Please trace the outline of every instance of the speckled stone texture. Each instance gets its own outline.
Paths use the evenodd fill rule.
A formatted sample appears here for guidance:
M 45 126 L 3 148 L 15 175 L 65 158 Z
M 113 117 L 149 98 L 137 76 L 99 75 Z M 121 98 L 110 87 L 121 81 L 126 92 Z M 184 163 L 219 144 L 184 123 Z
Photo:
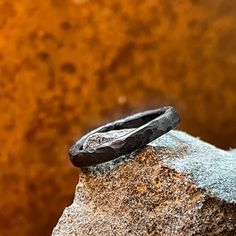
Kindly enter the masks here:
M 172 131 L 153 142 L 143 149 L 109 162 L 83 169 L 80 180 L 77 186 L 73 204 L 65 209 L 57 225 L 53 231 L 52 236 L 81 235 L 177 235 L 236 235 L 236 153 L 224 151 L 179 131 Z M 86 143 L 87 147 L 101 144 L 114 136 L 118 137 L 116 130 L 105 134 L 95 134 Z M 126 130 L 118 134 L 122 135 L 130 130 Z

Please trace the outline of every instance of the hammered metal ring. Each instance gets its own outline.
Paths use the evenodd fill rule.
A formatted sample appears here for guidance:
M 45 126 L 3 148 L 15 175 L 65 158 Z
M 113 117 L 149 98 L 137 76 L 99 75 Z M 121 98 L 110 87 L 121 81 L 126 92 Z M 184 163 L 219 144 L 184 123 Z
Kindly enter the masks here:
M 78 140 L 69 150 L 69 154 L 71 162 L 77 167 L 84 167 L 94 165 L 112 160 L 118 157 L 132 152 L 142 147 L 166 133 L 172 129 L 174 129 L 180 121 L 179 115 L 173 107 L 168 106 L 157 109 L 150 110 L 134 114 L 125 118 L 117 120 L 113 122 L 104 125 L 88 133 Z M 130 132 L 114 140 L 101 144 L 97 148 L 90 150 L 83 149 L 83 145 L 90 135 L 97 133 L 105 132 L 113 130 L 130 129 L 128 128 L 133 128 Z

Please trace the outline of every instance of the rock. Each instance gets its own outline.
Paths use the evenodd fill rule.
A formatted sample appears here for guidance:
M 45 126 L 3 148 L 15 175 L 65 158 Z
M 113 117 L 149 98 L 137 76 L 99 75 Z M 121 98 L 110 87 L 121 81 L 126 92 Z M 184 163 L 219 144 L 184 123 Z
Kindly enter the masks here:
M 82 169 L 80 180 L 77 186 L 73 204 L 65 209 L 52 233 L 53 236 L 78 235 L 236 235 L 236 156 L 234 152 L 224 151 L 180 131 L 172 131 L 150 143 L 147 147 L 130 154 L 119 158 L 115 160 L 92 167 Z M 107 141 L 103 137 L 110 140 L 115 136 L 122 135 L 122 131 L 111 131 L 105 134 L 95 134 L 87 139 L 87 145 L 95 146 Z

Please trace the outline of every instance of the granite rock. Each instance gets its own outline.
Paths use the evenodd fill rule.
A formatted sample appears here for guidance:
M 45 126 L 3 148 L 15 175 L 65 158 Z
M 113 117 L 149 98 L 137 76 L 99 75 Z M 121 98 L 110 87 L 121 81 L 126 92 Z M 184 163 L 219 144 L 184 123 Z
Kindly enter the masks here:
M 150 143 L 147 147 L 111 161 L 92 167 L 83 168 L 72 205 L 66 208 L 53 231 L 52 236 L 77 235 L 236 235 L 236 156 L 234 152 L 224 151 L 180 131 L 172 131 Z M 86 147 L 99 145 L 106 141 L 130 131 L 111 131 L 105 134 L 95 134 L 87 140 Z

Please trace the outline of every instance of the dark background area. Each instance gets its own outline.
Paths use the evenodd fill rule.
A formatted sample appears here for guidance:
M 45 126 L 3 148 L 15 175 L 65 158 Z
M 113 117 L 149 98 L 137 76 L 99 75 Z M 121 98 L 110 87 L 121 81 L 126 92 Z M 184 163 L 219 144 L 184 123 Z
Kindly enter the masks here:
M 1 0 L 0 5 L 0 140 L 1 147 L 0 158 L 0 235 L 49 235 L 65 207 L 71 203 L 80 172 L 69 163 L 67 152 L 69 146 L 83 133 L 103 123 L 134 112 L 166 105 L 173 105 L 181 115 L 182 121 L 178 128 L 224 149 L 236 146 L 235 132 L 236 94 L 236 2 L 220 0 L 193 0 L 189 1 L 173 0 L 160 1 L 154 0 L 112 0 L 97 1 L 87 0 L 15 1 Z

